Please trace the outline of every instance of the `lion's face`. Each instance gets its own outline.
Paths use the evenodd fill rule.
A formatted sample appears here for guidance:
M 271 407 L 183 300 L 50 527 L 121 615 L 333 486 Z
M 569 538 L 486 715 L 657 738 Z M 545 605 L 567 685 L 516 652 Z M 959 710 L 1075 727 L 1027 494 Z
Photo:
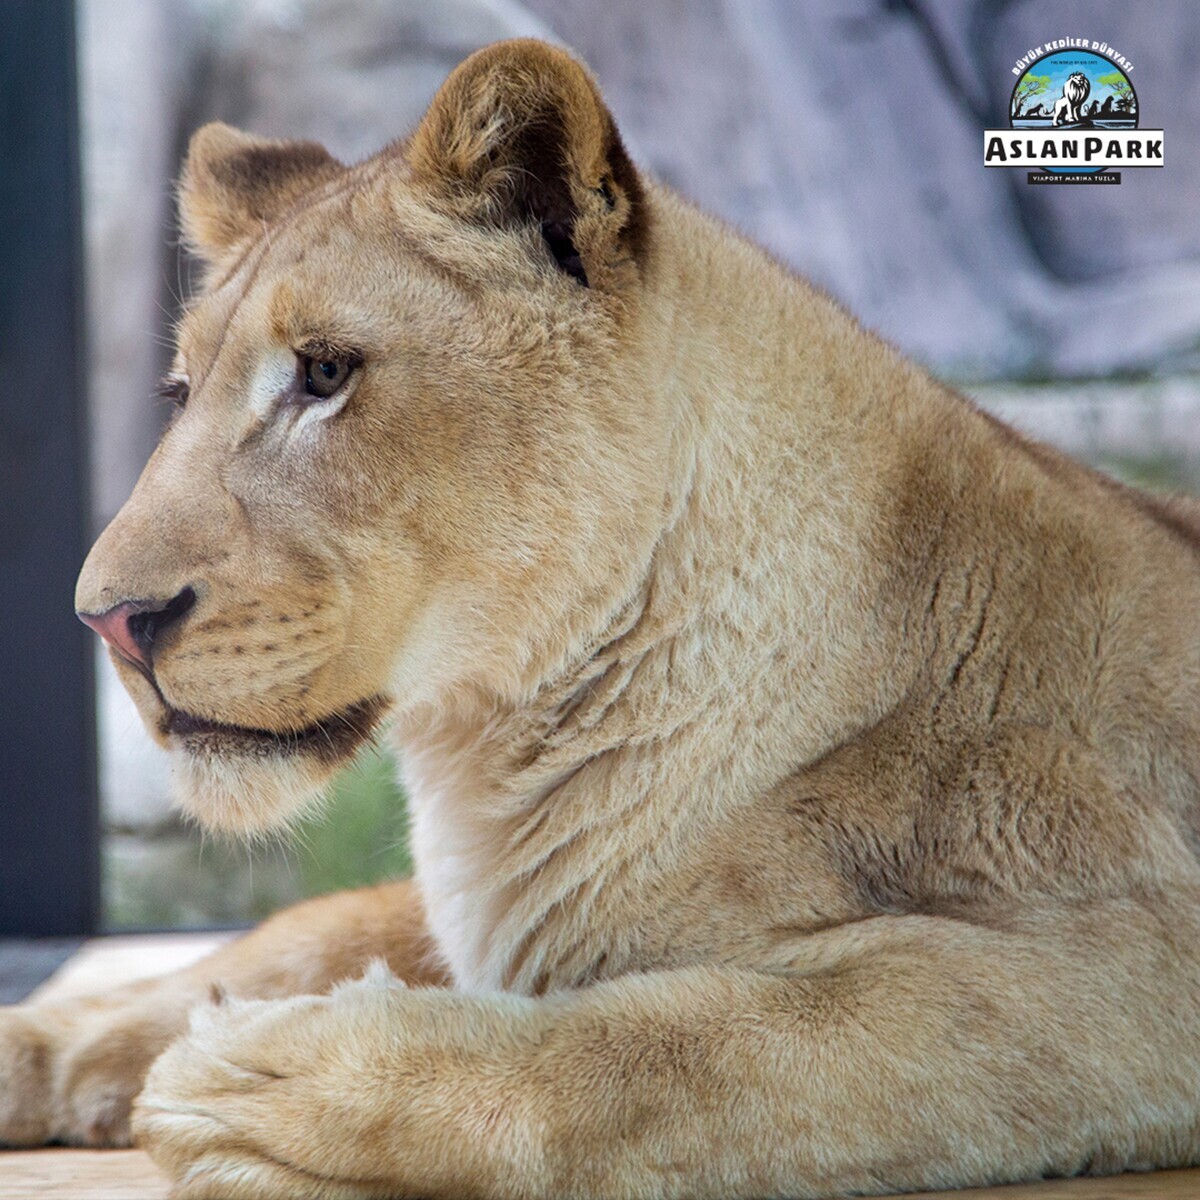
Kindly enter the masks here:
M 185 232 L 210 265 L 209 283 L 180 325 L 173 389 L 187 396 L 131 497 L 91 551 L 78 585 L 77 605 L 113 644 L 112 658 L 153 734 L 177 755 L 182 805 L 207 823 L 248 830 L 286 820 L 368 736 L 392 705 L 442 704 L 457 690 L 516 695 L 545 676 L 634 584 L 651 550 L 662 501 L 663 436 L 637 348 L 639 267 L 633 243 L 640 189 L 588 77 L 566 56 L 533 44 L 529 55 L 557 88 L 535 101 L 508 98 L 484 51 L 453 75 L 410 144 L 348 170 L 311 145 L 262 142 L 217 126 L 200 131 L 191 147 L 182 189 Z M 521 103 L 554 108 L 562 146 L 522 138 Z M 533 194 L 512 185 L 505 158 L 549 181 Z M 503 104 L 511 124 L 480 134 L 480 108 L 493 115 Z M 520 161 L 542 153 L 552 164 Z
M 1069 76 L 1064 90 L 1065 94 L 1072 103 L 1077 104 L 1086 98 L 1090 91 L 1090 82 L 1087 76 L 1079 71 Z

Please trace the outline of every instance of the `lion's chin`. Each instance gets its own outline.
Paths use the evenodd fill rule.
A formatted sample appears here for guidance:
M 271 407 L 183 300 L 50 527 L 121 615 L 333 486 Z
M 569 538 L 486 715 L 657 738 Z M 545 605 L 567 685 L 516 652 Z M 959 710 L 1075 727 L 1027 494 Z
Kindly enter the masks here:
M 297 756 L 248 758 L 195 753 L 183 748 L 172 754 L 174 800 L 182 813 L 207 829 L 249 838 L 292 826 L 318 806 L 324 787 L 334 773 L 334 768 L 312 758 Z
M 250 837 L 293 824 L 318 804 L 324 787 L 339 768 L 349 761 L 371 735 L 388 707 L 383 697 L 370 698 L 303 729 L 283 733 L 225 724 L 170 709 L 158 726 L 172 751 L 176 802 L 183 813 L 208 828 Z

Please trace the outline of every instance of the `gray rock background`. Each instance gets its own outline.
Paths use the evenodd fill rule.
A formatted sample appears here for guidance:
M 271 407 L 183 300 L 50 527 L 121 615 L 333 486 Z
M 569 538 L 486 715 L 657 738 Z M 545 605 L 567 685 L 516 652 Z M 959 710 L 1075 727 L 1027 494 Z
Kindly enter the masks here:
M 942 372 L 970 379 L 1095 375 L 1196 365 L 1200 336 L 1200 229 L 1190 213 L 1200 186 L 1200 80 L 1194 67 L 1200 47 L 1200 11 L 1192 0 L 1163 0 L 1153 6 L 1076 0 L 718 0 L 652 4 L 641 0 L 527 0 L 591 64 L 646 163 L 665 180 L 727 218 L 844 300 L 873 327 Z M 1167 168 L 1125 172 L 1120 187 L 1030 188 L 1020 170 L 982 169 L 982 128 L 1005 127 L 1013 61 L 1029 47 L 1065 35 L 1088 36 L 1126 49 L 1143 104 L 1143 123 L 1166 127 Z
M 267 135 L 315 138 L 352 162 L 412 127 L 448 70 L 474 49 L 501 37 L 536 34 L 573 47 L 593 66 L 632 152 L 644 168 L 755 238 L 848 304 L 865 323 L 1018 424 L 1077 453 L 1150 483 L 1195 486 L 1200 479 L 1200 99 L 1200 7 L 1192 0 L 1159 0 L 1153 7 L 1112 0 L 604 0 L 90 0 L 79 0 L 90 327 L 94 518 L 97 530 L 117 511 L 156 439 L 164 409 L 149 397 L 166 360 L 171 322 L 189 286 L 189 265 L 176 246 L 172 186 L 189 131 L 217 117 Z M 982 168 L 982 128 L 1005 125 L 1013 62 L 1029 48 L 1065 35 L 1102 39 L 1132 59 L 1144 124 L 1166 129 L 1166 167 L 1125 171 L 1120 187 L 1030 188 L 1022 171 Z M 199 860 L 194 843 L 167 811 L 167 764 L 144 735 L 122 690 L 106 675 L 100 692 L 102 777 L 108 826 L 106 869 L 111 918 L 119 923 L 229 920 L 297 895 L 306 887 L 281 852 L 250 860 L 221 852 L 211 894 L 189 881 L 187 906 L 171 906 L 171 885 Z

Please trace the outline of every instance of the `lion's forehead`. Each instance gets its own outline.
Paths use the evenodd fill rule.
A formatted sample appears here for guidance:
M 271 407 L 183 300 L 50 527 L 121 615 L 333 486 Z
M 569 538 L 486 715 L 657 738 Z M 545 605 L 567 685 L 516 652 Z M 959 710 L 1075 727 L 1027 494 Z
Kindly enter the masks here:
M 280 348 L 298 349 L 311 340 L 351 346 L 366 355 L 384 352 L 400 339 L 411 340 L 422 328 L 449 327 L 445 318 L 460 318 L 467 309 L 478 311 L 476 300 L 452 271 L 413 250 L 411 228 L 387 229 L 376 222 L 348 220 L 335 230 L 315 213 L 276 232 L 268 231 L 234 272 L 196 299 L 183 316 L 176 339 L 180 356 L 199 371 L 227 352 L 246 358 L 243 369 L 251 370 L 253 354 Z

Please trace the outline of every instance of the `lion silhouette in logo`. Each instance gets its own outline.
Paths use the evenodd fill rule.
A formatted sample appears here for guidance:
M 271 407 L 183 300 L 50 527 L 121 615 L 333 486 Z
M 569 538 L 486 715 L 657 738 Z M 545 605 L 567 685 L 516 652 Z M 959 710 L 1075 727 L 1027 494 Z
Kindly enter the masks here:
M 1056 102 L 1053 109 L 1053 126 L 1080 122 L 1080 108 L 1090 93 L 1090 82 L 1087 76 L 1079 71 L 1070 75 L 1063 87 L 1063 94 Z

